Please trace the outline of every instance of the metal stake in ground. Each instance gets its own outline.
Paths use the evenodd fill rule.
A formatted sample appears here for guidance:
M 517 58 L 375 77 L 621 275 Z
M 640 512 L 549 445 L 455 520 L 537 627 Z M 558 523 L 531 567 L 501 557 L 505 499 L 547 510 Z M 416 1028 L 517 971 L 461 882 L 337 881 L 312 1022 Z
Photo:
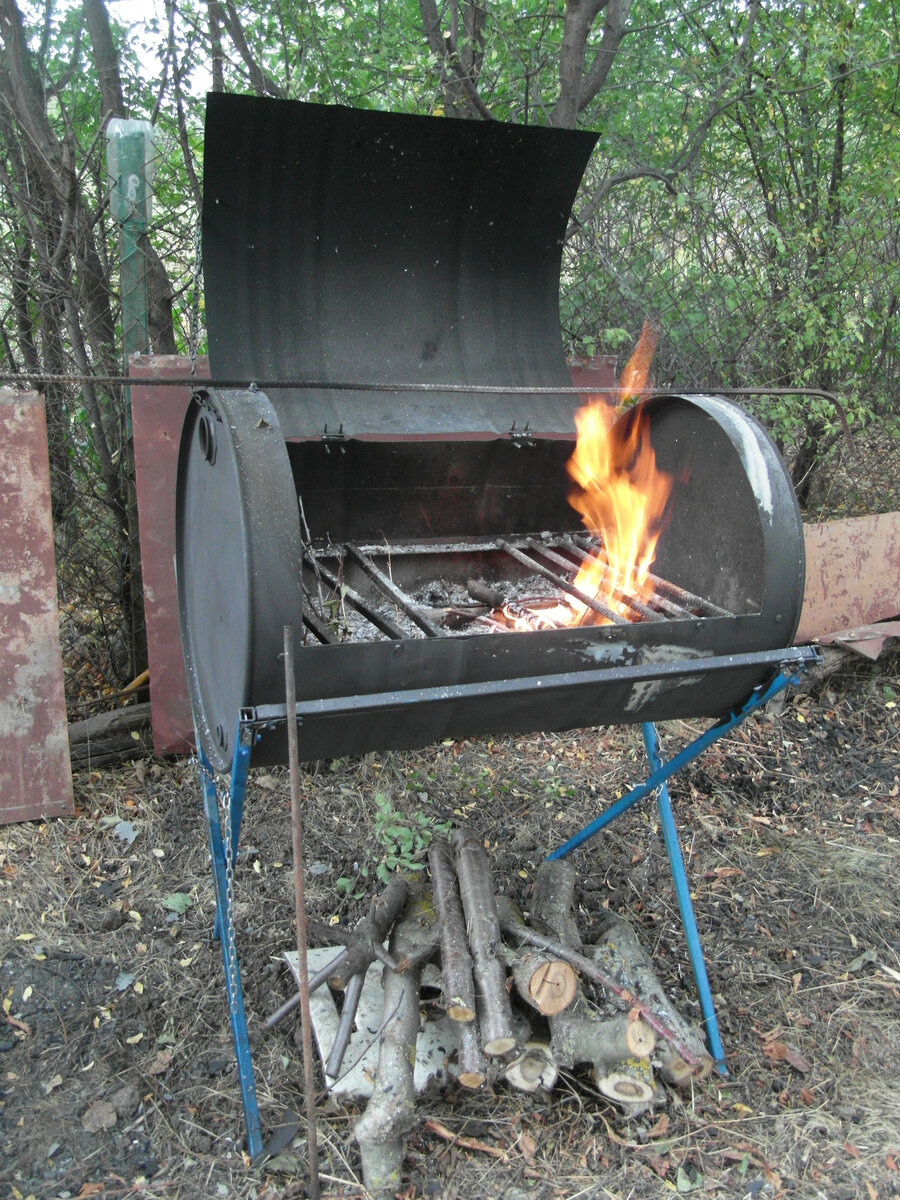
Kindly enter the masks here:
M 296 711 L 296 692 L 294 658 L 294 632 L 292 626 L 284 626 L 284 652 L 288 745 L 292 823 L 293 872 L 294 880 L 300 1004 L 301 1009 L 305 1099 L 308 1129 L 307 1140 L 310 1173 L 309 1190 L 311 1200 L 318 1200 L 320 1195 L 316 1124 L 315 1090 L 313 1072 L 312 1029 L 310 1011 L 307 954 L 307 927 L 305 901 L 302 824 L 300 811 L 299 756 L 297 722 L 293 715 Z

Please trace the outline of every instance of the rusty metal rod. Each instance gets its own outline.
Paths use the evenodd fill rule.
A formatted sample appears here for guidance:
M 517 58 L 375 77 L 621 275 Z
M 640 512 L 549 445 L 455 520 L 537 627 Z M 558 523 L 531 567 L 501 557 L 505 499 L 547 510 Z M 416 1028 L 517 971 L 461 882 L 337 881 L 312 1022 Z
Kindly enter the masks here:
M 393 640 L 405 640 L 409 635 L 390 618 L 378 612 L 354 589 L 342 581 L 323 565 L 321 561 L 305 553 L 304 560 L 311 569 L 315 563 L 315 568 L 327 584 L 348 604 L 358 612 L 377 629 Z
M 614 587 L 612 593 L 615 599 L 631 608 L 634 613 L 647 621 L 661 621 L 665 619 L 663 615 L 643 602 L 637 597 L 628 595 L 618 587 Z M 576 565 L 533 538 L 526 538 L 526 544 L 535 552 L 541 554 L 556 565 L 570 571 L 577 570 Z M 585 556 L 585 560 L 591 556 Z M 603 563 L 608 568 L 608 564 Z
M 355 544 L 349 543 L 345 547 L 348 557 L 355 561 L 368 577 L 381 588 L 390 599 L 400 607 L 408 618 L 429 637 L 438 637 L 441 633 L 434 625 L 388 576 L 382 572 L 372 559 Z
M 561 578 L 555 573 L 504 540 L 498 538 L 496 545 L 533 573 L 549 580 L 568 594 L 576 598 L 585 606 L 614 624 L 620 625 L 629 624 L 627 620 L 574 585 Z
M 316 1095 L 314 1076 L 307 951 L 308 936 L 305 903 L 302 820 L 300 806 L 300 773 L 297 717 L 287 722 L 292 825 L 293 875 L 294 879 L 298 960 L 299 992 L 302 1026 L 302 1041 L 309 1169 L 309 1193 L 312 1200 L 319 1200 L 320 1192 L 316 1116 Z M 287 712 L 296 713 L 296 694 L 293 627 L 284 625 L 284 658 Z
M 695 615 L 692 609 L 700 609 L 706 616 L 719 616 L 730 617 L 734 614 L 711 601 L 677 585 L 666 579 L 649 572 L 647 577 L 656 591 L 672 598 L 689 610 L 688 615 Z M 606 561 L 605 550 L 601 547 L 595 549 L 589 546 L 585 546 L 589 553 L 594 552 L 600 557 L 602 561 Z M 575 539 L 577 544 L 581 539 Z
M 36 383 L 75 384 L 91 383 L 112 386 L 218 388 L 273 390 L 279 389 L 381 393 L 409 392 L 508 395 L 557 395 L 598 396 L 627 399 L 633 397 L 633 391 L 628 388 L 576 386 L 519 386 L 409 382 L 349 382 L 314 380 L 286 380 L 216 379 L 193 376 L 178 378 L 159 378 L 154 376 L 34 372 L 0 372 L 0 382 L 28 386 Z M 726 388 L 711 384 L 686 386 L 679 391 L 669 388 L 647 393 L 652 397 L 715 395 L 736 397 L 753 396 L 818 396 L 834 405 L 842 422 L 849 445 L 853 448 L 846 416 L 841 400 L 833 393 L 822 389 L 769 386 Z

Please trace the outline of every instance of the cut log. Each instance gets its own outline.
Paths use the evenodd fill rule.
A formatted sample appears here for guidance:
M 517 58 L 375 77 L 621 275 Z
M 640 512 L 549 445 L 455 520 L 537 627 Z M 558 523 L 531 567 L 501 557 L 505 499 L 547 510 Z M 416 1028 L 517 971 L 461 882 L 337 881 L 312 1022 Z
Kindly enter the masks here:
M 504 956 L 520 996 L 532 1007 L 546 1016 L 555 1015 L 568 1007 L 576 994 L 577 974 L 571 965 L 561 960 L 539 952 L 524 949 L 514 950 L 507 947 L 504 952 Z
M 604 972 L 612 975 L 631 992 L 641 997 L 643 1003 L 675 1036 L 661 1044 L 658 1053 L 661 1078 L 677 1087 L 692 1078 L 707 1076 L 714 1064 L 701 1037 L 681 1015 L 668 998 L 648 956 L 628 922 L 617 916 L 611 916 L 599 942 L 586 950 L 590 957 Z
M 636 1115 L 651 1106 L 656 1096 L 656 1089 L 653 1078 L 652 1067 L 648 1059 L 633 1058 L 618 1064 L 611 1065 L 603 1059 L 594 1064 L 593 1073 L 598 1090 L 609 1099 Z
M 578 987 L 573 1004 L 550 1018 L 551 1046 L 555 1060 L 561 1065 L 587 1061 L 591 1063 L 598 1088 L 610 1099 L 633 1112 L 652 1103 L 655 1093 L 650 1055 L 657 1043 L 653 1030 L 631 1012 L 603 1021 Z M 562 943 L 576 952 L 581 949 L 581 939 L 572 911 L 575 877 L 574 869 L 567 862 L 550 860 L 542 863 L 537 875 L 532 901 L 532 921 L 555 933 Z
M 487 1065 L 482 1053 L 480 1031 L 476 1020 L 457 1024 L 458 1048 L 458 1080 L 461 1085 L 469 1090 L 476 1090 L 482 1087 L 487 1080 L 488 1072 Z
M 508 897 L 498 896 L 496 900 L 498 917 L 503 932 L 521 944 L 526 944 L 558 956 L 573 965 L 579 972 L 617 997 L 630 1010 L 634 1010 L 658 1036 L 671 1043 L 675 1051 L 691 1068 L 702 1068 L 701 1058 L 673 1029 L 631 990 L 616 980 L 612 973 L 584 954 L 577 953 L 556 939 L 530 929 L 525 923 L 521 913 Z
M 558 1077 L 558 1070 L 550 1046 L 543 1042 L 529 1041 L 524 1045 L 521 1054 L 504 1070 L 503 1077 L 506 1082 L 521 1091 L 535 1092 L 541 1089 L 548 1090 L 553 1087 Z
M 613 1064 L 629 1058 L 649 1058 L 656 1045 L 656 1039 L 652 1030 L 640 1020 L 633 1020 L 626 1014 L 604 1019 L 599 1017 L 582 995 L 570 1008 L 551 1019 L 552 1040 L 551 1045 L 554 1057 L 559 1065 L 568 1067 L 580 1062 Z
M 434 940 L 430 908 L 413 899 L 395 926 L 390 940 L 390 949 L 395 958 L 408 960 L 413 964 L 402 974 L 384 969 L 383 988 L 383 1023 L 379 1040 L 379 1060 L 373 1092 L 365 1112 L 355 1123 L 354 1132 L 360 1151 L 364 1182 L 369 1192 L 378 1197 L 394 1196 L 400 1189 L 402 1165 L 406 1148 L 406 1136 L 415 1123 L 415 1091 L 414 1078 L 415 1050 L 420 1018 L 419 1005 L 420 949 Z
M 465 915 L 468 941 L 474 961 L 474 975 L 476 987 L 476 1005 L 484 1053 L 489 1057 L 500 1057 L 515 1048 L 516 1040 L 513 1032 L 511 1006 L 506 984 L 506 972 L 501 950 L 501 936 L 494 901 L 489 865 L 483 846 L 463 830 L 455 830 L 452 839 L 463 909 Z
M 439 839 L 430 846 L 428 857 L 440 938 L 445 1011 L 452 1020 L 464 1023 L 474 1021 L 476 1016 L 472 958 L 468 946 L 465 920 L 458 890 L 453 852 L 448 842 Z

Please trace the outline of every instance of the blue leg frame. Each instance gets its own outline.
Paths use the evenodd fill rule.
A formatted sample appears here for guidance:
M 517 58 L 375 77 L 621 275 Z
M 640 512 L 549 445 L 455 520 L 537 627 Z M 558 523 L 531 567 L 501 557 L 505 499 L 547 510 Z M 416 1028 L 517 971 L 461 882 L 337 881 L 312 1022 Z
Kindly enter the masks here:
M 611 805 L 594 820 L 549 855 L 549 859 L 563 858 L 606 827 L 650 794 L 655 793 L 663 835 L 706 1033 L 707 1046 L 720 1072 L 726 1074 L 727 1068 L 704 958 L 667 784 L 668 779 L 697 757 L 712 744 L 744 721 L 754 712 L 789 686 L 799 684 L 799 673 L 779 672 L 769 684 L 754 691 L 742 707 L 716 723 L 665 763 L 660 757 L 656 728 L 651 722 L 642 725 L 645 748 L 651 770 L 646 780 Z
M 214 932 L 221 944 L 229 1014 L 245 1120 L 248 1153 L 253 1161 L 263 1154 L 261 1126 L 234 933 L 232 904 L 234 863 L 236 859 L 252 745 L 257 733 L 250 709 L 238 718 L 228 801 L 227 823 L 230 827 L 230 847 L 226 844 L 214 774 L 201 750 L 198 757 L 216 901 Z M 655 792 L 659 815 L 705 1025 L 709 1051 L 723 1074 L 726 1070 L 724 1055 L 666 780 L 788 686 L 799 682 L 799 671 L 784 668 L 765 686 L 754 691 L 743 706 L 704 732 L 665 763 L 661 760 L 655 726 L 646 722 L 642 728 L 650 769 L 649 777 L 547 857 L 554 859 L 564 857 L 650 794 Z M 297 719 L 303 715 L 297 705 Z M 229 880 L 229 862 L 233 872 Z
M 214 933 L 221 945 L 230 1022 L 244 1113 L 248 1155 L 253 1161 L 263 1153 L 261 1126 L 233 926 L 232 896 L 233 890 L 233 865 L 236 860 L 250 758 L 252 734 L 239 720 L 229 788 L 230 849 L 227 855 L 214 773 L 206 757 L 199 750 L 198 757 L 216 901 Z M 228 876 L 228 862 L 232 863 L 232 880 Z

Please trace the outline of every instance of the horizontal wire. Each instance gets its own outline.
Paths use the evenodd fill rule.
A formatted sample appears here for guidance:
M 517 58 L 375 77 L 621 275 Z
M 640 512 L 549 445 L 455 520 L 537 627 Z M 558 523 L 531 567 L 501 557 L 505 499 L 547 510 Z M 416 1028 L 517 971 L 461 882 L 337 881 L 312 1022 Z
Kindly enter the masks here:
M 206 388 L 258 390 L 262 391 L 283 389 L 329 391 L 398 393 L 402 392 L 510 395 L 600 395 L 619 398 L 629 398 L 635 394 L 627 389 L 604 387 L 526 385 L 522 386 L 448 383 L 367 383 L 305 380 L 210 379 L 201 377 L 167 378 L 148 376 L 59 374 L 31 374 L 0 372 L 0 384 L 9 383 L 27 386 L 36 381 L 45 384 L 77 384 L 92 383 L 106 386 Z M 709 394 L 735 397 L 746 396 L 819 396 L 833 403 L 840 409 L 840 400 L 832 392 L 811 388 L 760 387 L 724 388 L 714 385 L 692 386 L 681 389 L 648 390 L 645 395 L 659 398 Z

